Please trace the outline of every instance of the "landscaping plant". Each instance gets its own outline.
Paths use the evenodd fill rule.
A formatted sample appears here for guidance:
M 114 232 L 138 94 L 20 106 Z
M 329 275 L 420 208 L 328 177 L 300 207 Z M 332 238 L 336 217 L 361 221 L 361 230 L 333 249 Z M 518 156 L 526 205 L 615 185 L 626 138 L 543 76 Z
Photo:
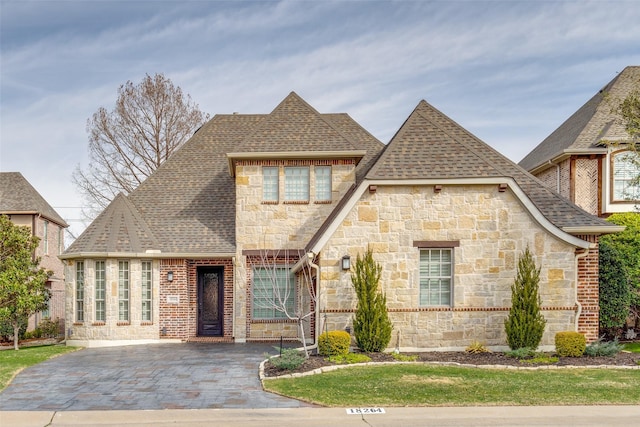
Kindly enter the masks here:
M 357 296 L 357 305 L 353 320 L 354 334 L 358 348 L 366 352 L 379 352 L 384 350 L 391 340 L 392 324 L 387 311 L 385 294 L 379 290 L 379 285 L 382 268 L 373 258 L 372 252 L 369 248 L 363 257 L 358 254 L 351 280 Z
M 516 278 L 511 288 L 512 294 L 512 306 L 508 316 L 505 320 L 505 329 L 509 347 L 513 350 L 525 347 L 536 349 L 542 339 L 546 322 L 540 311 L 541 302 L 539 294 L 540 268 L 536 266 L 528 246 L 519 258 Z
M 622 260 L 622 253 L 608 240 L 603 239 L 600 243 L 599 248 L 599 300 L 600 310 L 599 321 L 600 333 L 610 337 L 616 337 L 620 335 L 623 327 L 630 313 L 631 296 L 632 294 L 628 274 Z
M 555 344 L 557 356 L 566 357 L 581 357 L 584 353 L 586 346 L 586 339 L 584 335 L 578 332 L 572 331 L 565 331 L 563 332 L 558 332 L 555 336 Z
M 318 350 L 321 355 L 328 356 L 332 356 L 345 355 L 349 353 L 349 348 L 351 340 L 350 334 L 345 331 L 329 331 L 320 335 L 318 339 Z

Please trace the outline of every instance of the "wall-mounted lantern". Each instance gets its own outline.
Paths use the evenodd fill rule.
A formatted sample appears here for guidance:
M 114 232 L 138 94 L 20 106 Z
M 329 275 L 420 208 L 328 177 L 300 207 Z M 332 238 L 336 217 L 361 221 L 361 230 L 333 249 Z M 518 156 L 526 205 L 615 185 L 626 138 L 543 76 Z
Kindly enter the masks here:
M 174 277 L 174 275 L 173 271 L 168 271 L 167 274 L 167 280 L 168 282 L 172 282 Z
M 344 255 L 341 260 L 341 264 L 342 270 L 350 270 L 351 265 L 350 262 L 350 256 L 348 255 Z

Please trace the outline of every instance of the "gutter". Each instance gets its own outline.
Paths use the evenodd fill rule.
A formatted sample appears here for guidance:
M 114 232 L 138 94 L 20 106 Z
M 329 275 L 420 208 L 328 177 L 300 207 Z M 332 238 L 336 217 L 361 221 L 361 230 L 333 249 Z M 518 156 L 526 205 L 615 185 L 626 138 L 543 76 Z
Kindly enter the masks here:
M 58 258 L 62 260 L 68 259 L 85 258 L 126 258 L 161 259 L 231 259 L 235 257 L 237 253 L 216 253 L 212 254 L 202 253 L 179 253 L 171 252 L 163 253 L 157 250 L 148 250 L 144 252 L 77 252 L 59 255 Z

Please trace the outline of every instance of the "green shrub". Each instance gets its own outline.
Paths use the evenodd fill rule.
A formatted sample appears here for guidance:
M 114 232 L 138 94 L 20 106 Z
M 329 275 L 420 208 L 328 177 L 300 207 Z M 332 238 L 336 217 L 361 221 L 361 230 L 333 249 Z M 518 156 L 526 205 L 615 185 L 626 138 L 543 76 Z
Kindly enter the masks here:
M 9 342 L 13 341 L 14 332 L 13 327 L 10 320 L 6 319 L 0 319 L 0 340 L 4 341 Z M 27 328 L 28 322 L 28 318 L 24 317 L 19 323 L 19 340 L 25 339 L 25 333 Z
M 523 254 L 519 257 L 517 275 L 511 288 L 512 298 L 512 305 L 508 316 L 505 320 L 505 330 L 509 347 L 513 350 L 525 347 L 536 349 L 542 339 L 546 322 L 540 311 L 541 301 L 538 293 L 540 269 L 536 265 L 528 246 Z
M 279 357 L 275 356 L 269 359 L 270 363 L 278 369 L 285 370 L 294 370 L 300 367 L 304 362 L 306 360 L 304 355 L 299 351 L 295 349 L 289 348 L 291 349 L 282 349 Z
M 320 335 L 318 339 L 318 350 L 321 355 L 328 356 L 344 355 L 348 354 L 351 340 L 350 334 L 345 331 L 335 330 L 337 331 L 329 331 Z
M 41 331 L 43 337 L 50 338 L 55 338 L 60 335 L 61 323 L 59 318 L 54 321 L 48 319 L 44 319 L 39 323 L 38 327 Z
M 586 339 L 584 335 L 578 332 L 572 331 L 556 332 L 555 339 L 555 345 L 557 356 L 566 357 L 580 357 L 584 354 L 586 346 Z
M 370 362 L 371 358 L 365 354 L 359 353 L 348 353 L 344 354 L 331 356 L 327 359 L 333 363 L 342 364 L 346 364 L 363 363 Z
M 533 349 L 527 347 L 523 347 L 521 348 L 505 352 L 505 356 L 518 359 L 522 359 L 534 357 L 536 353 Z
M 355 270 L 351 277 L 352 284 L 357 296 L 357 305 L 353 320 L 354 334 L 358 348 L 366 352 L 379 352 L 384 350 L 389 344 L 393 327 L 386 306 L 386 295 L 378 289 L 382 268 L 373 258 L 372 252 L 369 248 L 363 257 L 358 256 L 355 265 Z
M 630 312 L 631 296 L 632 294 L 627 272 L 622 260 L 622 253 L 608 242 L 608 240 L 604 240 L 600 243 L 599 250 L 599 297 L 600 313 L 599 320 L 600 332 L 609 337 L 616 337 L 621 333 L 621 329 L 625 324 Z
M 622 350 L 624 346 L 618 342 L 617 338 L 612 341 L 602 341 L 601 339 L 586 346 L 584 354 L 588 356 L 594 357 L 601 356 L 613 356 L 617 354 Z
M 614 213 L 606 219 L 609 222 L 626 227 L 624 231 L 607 235 L 600 238 L 600 245 L 605 244 L 615 248 L 621 255 L 619 259 L 624 266 L 630 282 L 630 287 L 632 294 L 630 303 L 635 313 L 640 312 L 640 213 L 636 212 Z M 636 317 L 636 321 L 637 327 L 640 327 L 640 317 Z

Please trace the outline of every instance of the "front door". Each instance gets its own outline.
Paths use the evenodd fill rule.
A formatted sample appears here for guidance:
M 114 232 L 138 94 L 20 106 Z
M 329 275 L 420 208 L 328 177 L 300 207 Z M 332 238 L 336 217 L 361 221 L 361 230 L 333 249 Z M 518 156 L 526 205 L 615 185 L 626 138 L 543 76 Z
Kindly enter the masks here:
M 200 267 L 197 269 L 198 283 L 198 327 L 197 334 L 200 336 L 221 336 L 223 329 L 223 267 Z

